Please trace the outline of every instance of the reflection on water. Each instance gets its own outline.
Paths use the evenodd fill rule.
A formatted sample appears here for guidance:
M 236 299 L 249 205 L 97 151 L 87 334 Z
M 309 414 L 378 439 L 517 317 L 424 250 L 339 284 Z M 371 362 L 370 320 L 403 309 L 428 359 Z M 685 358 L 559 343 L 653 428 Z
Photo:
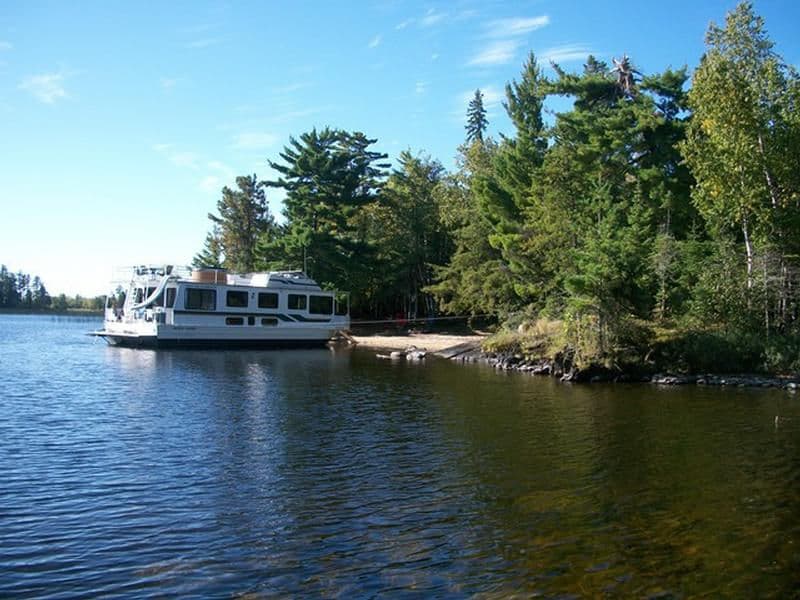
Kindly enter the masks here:
M 81 335 L 92 323 L 0 315 L 0 573 L 0 597 L 143 595 L 365 596 L 407 593 L 425 596 L 510 596 L 793 597 L 800 581 L 800 400 L 783 392 L 635 386 L 574 386 L 433 360 L 421 365 L 376 360 L 370 351 L 328 350 L 253 352 L 148 351 L 107 347 Z

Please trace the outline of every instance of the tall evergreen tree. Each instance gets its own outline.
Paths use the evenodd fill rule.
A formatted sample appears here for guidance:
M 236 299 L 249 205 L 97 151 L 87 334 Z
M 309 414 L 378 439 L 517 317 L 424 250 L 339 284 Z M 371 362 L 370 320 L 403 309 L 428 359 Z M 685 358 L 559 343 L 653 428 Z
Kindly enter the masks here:
M 223 266 L 223 253 L 222 244 L 220 238 L 220 228 L 215 224 L 211 231 L 207 235 L 205 239 L 203 249 L 193 258 L 192 265 L 195 267 L 202 267 L 219 268 Z
M 368 138 L 362 133 L 326 128 L 319 131 L 315 129 L 296 138 L 290 138 L 290 142 L 280 154 L 281 162 L 269 161 L 270 166 L 279 176 L 267 185 L 286 189 L 285 208 L 286 224 L 270 250 L 279 257 L 276 264 L 296 268 L 302 266 L 322 285 L 354 291 L 356 296 L 366 290 L 374 252 L 356 224 L 355 217 L 362 208 L 376 201 L 388 164 L 382 162 L 388 155 L 369 149 L 376 140 Z
M 433 283 L 434 269 L 448 263 L 451 251 L 451 240 L 441 220 L 437 192 L 445 170 L 438 161 L 415 156 L 406 151 L 399 155 L 399 168 L 392 172 L 384 189 L 382 203 L 383 211 L 382 228 L 384 232 L 381 245 L 389 257 L 389 272 L 398 278 L 394 290 L 403 300 L 403 310 L 412 317 L 431 316 L 436 313 L 435 301 L 425 288 Z
M 264 188 L 267 184 L 258 181 L 256 174 L 249 176 L 241 176 L 236 178 L 237 189 L 223 188 L 222 197 L 217 204 L 218 214 L 209 213 L 208 218 L 212 221 L 214 229 L 207 237 L 203 251 L 195 257 L 195 263 L 212 263 L 205 266 L 218 264 L 237 272 L 251 272 L 255 270 L 258 260 L 256 249 L 259 239 L 267 232 L 275 227 L 274 218 L 270 215 Z
M 0 265 L 0 307 L 8 308 L 12 308 L 18 305 L 19 301 L 19 294 L 17 284 L 17 279 L 14 273 L 9 271 L 5 265 Z
M 488 124 L 485 108 L 483 102 L 483 94 L 480 89 L 476 89 L 474 96 L 469 103 L 467 111 L 467 124 L 464 126 L 467 131 L 466 142 L 470 144 L 477 141 L 482 143 Z
M 518 305 L 518 298 L 514 289 L 512 276 L 500 250 L 489 243 L 489 239 L 493 232 L 493 225 L 480 207 L 480 198 L 473 183 L 476 179 L 490 177 L 494 158 L 498 150 L 497 144 L 490 138 L 482 142 L 462 146 L 459 151 L 459 171 L 442 179 L 437 191 L 441 222 L 453 238 L 454 250 L 450 261 L 436 270 L 436 283 L 428 288 L 435 297 L 441 309 L 454 314 L 461 314 L 505 316 Z

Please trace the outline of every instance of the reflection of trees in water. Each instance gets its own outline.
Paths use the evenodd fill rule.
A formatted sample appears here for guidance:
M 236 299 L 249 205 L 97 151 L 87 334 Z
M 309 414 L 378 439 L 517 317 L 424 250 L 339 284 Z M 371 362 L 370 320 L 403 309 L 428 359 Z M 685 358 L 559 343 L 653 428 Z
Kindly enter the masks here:
M 380 361 L 367 351 L 212 352 L 111 350 L 124 367 L 126 381 L 142 379 L 163 386 L 164 399 L 148 398 L 150 410 L 170 411 L 170 403 L 184 407 L 183 420 L 172 418 L 173 433 L 196 455 L 186 468 L 202 469 L 197 510 L 208 513 L 219 539 L 257 587 L 334 594 L 358 580 L 366 589 L 385 590 L 395 585 L 443 592 L 455 580 L 467 591 L 495 585 L 514 590 L 639 595 L 665 590 L 689 594 L 725 589 L 735 596 L 746 589 L 774 595 L 798 585 L 797 526 L 800 503 L 800 410 L 793 403 L 780 412 L 786 422 L 776 431 L 771 393 L 619 385 L 569 386 L 542 379 L 433 360 L 421 365 Z

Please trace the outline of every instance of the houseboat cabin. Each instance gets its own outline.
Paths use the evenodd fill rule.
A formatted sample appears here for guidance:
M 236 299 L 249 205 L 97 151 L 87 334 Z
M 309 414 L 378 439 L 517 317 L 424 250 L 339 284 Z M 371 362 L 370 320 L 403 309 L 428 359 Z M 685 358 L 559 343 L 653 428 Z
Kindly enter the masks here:
M 179 267 L 171 265 L 144 265 L 129 269 L 126 286 L 120 285 L 115 293 L 107 297 L 103 330 L 90 333 L 108 340 L 109 344 L 143 347 L 196 346 L 221 347 L 225 346 L 278 347 L 323 345 L 350 326 L 347 294 L 323 290 L 316 282 L 300 271 L 282 271 L 242 274 L 234 274 L 221 269 Z

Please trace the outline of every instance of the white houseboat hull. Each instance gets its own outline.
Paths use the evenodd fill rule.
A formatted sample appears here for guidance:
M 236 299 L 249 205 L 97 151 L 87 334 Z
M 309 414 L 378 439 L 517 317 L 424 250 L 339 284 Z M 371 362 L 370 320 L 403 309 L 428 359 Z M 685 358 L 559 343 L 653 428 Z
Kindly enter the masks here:
M 192 272 L 187 269 L 179 271 L 172 267 L 140 267 L 135 269 L 123 301 L 109 297 L 103 330 L 89 333 L 103 338 L 111 345 L 148 348 L 189 347 L 222 348 L 236 347 L 257 348 L 280 348 L 322 346 L 349 327 L 349 318 L 334 292 L 324 291 L 311 279 L 299 272 L 280 272 L 239 275 L 229 275 L 221 270 L 213 270 L 213 279 L 206 270 Z

